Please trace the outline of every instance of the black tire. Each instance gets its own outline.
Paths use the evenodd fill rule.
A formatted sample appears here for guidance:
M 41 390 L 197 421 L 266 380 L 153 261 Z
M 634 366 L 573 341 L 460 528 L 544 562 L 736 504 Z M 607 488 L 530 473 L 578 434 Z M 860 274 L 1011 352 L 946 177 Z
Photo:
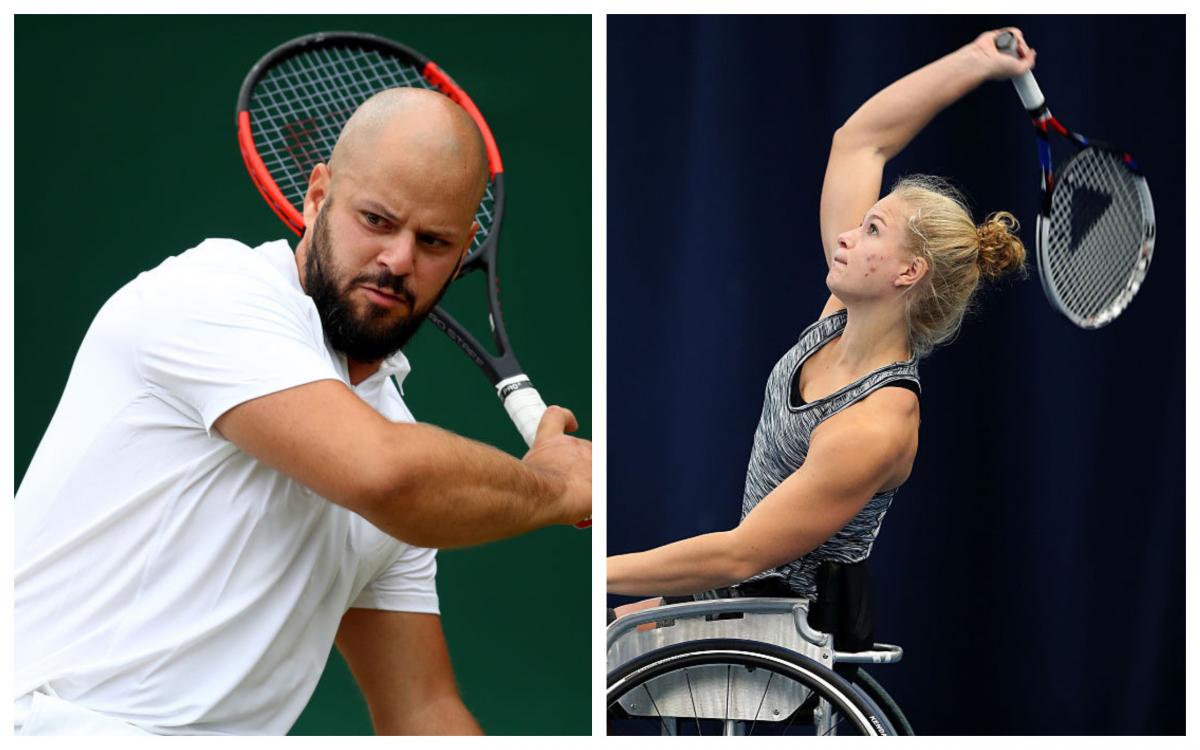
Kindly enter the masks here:
M 793 725 L 803 733 L 812 733 L 812 713 L 818 698 L 824 699 L 835 713 L 834 723 L 838 734 L 882 735 L 887 733 L 886 727 L 869 702 L 856 693 L 849 683 L 829 669 L 802 654 L 766 643 L 737 639 L 706 639 L 676 644 L 649 652 L 609 672 L 606 700 L 610 734 L 621 734 L 622 720 L 629 718 L 620 702 L 621 698 L 641 688 L 653 704 L 654 698 L 647 684 L 668 673 L 686 672 L 689 668 L 723 665 L 753 670 L 764 670 L 771 675 L 768 688 L 776 676 L 799 683 L 813 692 L 813 696 L 789 717 L 782 730 L 786 733 Z M 750 734 L 758 727 L 778 731 L 782 721 L 759 721 L 757 717 L 750 723 Z M 695 717 L 676 717 L 686 719 L 685 726 L 703 733 L 706 721 Z M 656 720 L 664 727 L 670 726 L 660 717 Z
M 869 674 L 859 666 L 851 675 L 846 675 L 851 683 L 860 689 L 875 703 L 899 736 L 914 736 L 915 732 L 900 707 L 881 685 Z

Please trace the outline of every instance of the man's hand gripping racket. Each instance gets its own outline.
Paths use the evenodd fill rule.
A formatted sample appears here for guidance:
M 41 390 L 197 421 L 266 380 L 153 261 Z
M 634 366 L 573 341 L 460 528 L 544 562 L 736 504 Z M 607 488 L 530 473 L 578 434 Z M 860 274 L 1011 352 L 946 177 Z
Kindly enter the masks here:
M 491 382 L 512 421 L 528 446 L 533 446 L 547 407 L 512 353 L 501 312 L 496 265 L 498 239 L 504 210 L 504 172 L 498 148 L 484 117 L 462 88 L 430 59 L 408 47 L 377 36 L 357 33 L 320 33 L 297 38 L 274 49 L 253 66 L 242 85 L 237 106 L 238 143 L 246 166 L 259 192 L 282 221 L 297 235 L 304 234 L 303 202 L 312 168 L 319 163 L 327 163 L 344 124 L 363 101 L 385 89 L 407 86 L 438 90 L 460 105 L 474 120 L 486 144 L 491 182 L 474 218 L 479 226 L 458 277 L 480 269 L 486 276 L 487 302 L 496 354 L 492 353 L 439 305 L 428 318 L 468 355 Z M 574 424 L 574 418 L 553 421 L 557 424 Z M 584 529 L 590 520 L 575 524 Z

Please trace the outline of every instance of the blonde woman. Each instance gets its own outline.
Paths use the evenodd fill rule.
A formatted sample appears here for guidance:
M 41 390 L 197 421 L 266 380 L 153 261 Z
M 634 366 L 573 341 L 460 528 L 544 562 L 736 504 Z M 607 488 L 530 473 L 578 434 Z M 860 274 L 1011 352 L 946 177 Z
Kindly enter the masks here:
M 918 360 L 955 335 L 980 280 L 1023 268 L 1025 252 L 1011 214 L 999 211 L 976 225 L 960 197 L 943 179 L 921 176 L 903 179 L 880 199 L 883 168 L 939 112 L 987 80 L 1012 78 L 1032 68 L 1035 56 L 1017 29 L 1010 29 L 1018 38 L 1018 59 L 995 50 L 996 30 L 981 34 L 974 42 L 900 79 L 865 102 L 834 135 L 820 202 L 821 233 L 831 294 L 818 318 L 772 369 L 748 467 L 740 523 L 732 530 L 701 535 L 643 552 L 609 557 L 607 571 L 608 593 L 653 596 L 787 595 L 815 599 L 817 573 L 822 562 L 857 563 L 866 559 L 893 498 L 910 473 L 918 446 L 919 400 Z M 619 609 L 618 613 L 662 602 L 658 598 Z

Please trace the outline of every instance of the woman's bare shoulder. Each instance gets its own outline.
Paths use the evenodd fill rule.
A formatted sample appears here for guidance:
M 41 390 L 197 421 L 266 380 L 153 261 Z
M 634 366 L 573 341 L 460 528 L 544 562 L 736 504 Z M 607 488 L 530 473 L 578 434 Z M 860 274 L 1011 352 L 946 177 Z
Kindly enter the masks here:
M 916 397 L 912 392 L 899 388 L 882 388 L 822 421 L 813 431 L 805 468 L 812 464 L 820 464 L 824 472 L 839 476 L 861 488 L 869 488 L 872 494 L 899 486 L 908 478 L 916 456 L 918 417 Z
M 881 387 L 857 402 L 824 420 L 813 432 L 813 441 L 819 440 L 823 433 L 829 435 L 835 433 L 856 443 L 883 448 L 882 452 L 902 464 L 910 464 L 916 453 L 920 416 L 918 395 L 905 388 L 893 387 Z

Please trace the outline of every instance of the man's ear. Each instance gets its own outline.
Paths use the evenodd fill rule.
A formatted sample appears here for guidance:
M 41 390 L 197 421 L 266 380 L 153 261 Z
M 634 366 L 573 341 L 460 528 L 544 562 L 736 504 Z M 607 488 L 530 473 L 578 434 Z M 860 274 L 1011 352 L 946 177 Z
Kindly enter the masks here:
M 310 174 L 303 205 L 303 214 L 306 227 L 312 227 L 321 208 L 329 194 L 331 175 L 327 165 L 323 163 L 317 163 Z

